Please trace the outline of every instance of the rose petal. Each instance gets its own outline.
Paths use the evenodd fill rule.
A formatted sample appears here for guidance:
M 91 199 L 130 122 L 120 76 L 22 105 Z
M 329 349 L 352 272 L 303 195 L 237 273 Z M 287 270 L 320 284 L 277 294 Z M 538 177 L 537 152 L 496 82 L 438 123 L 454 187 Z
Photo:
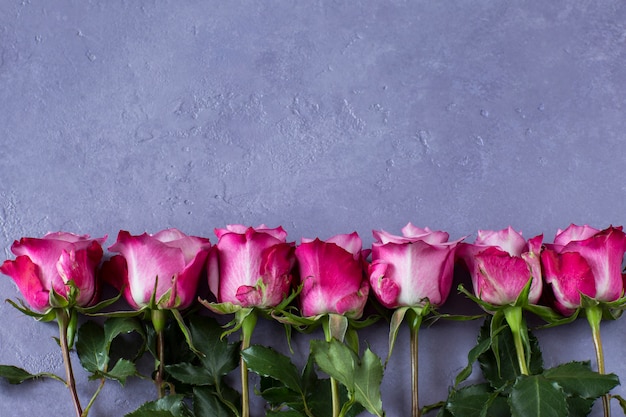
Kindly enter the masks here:
M 498 231 L 493 231 L 479 230 L 478 235 L 475 241 L 475 245 L 490 246 L 495 246 L 507 252 L 512 256 L 520 256 L 526 246 L 526 241 L 522 236 L 510 226 L 508 228 Z
M 158 278 L 155 296 L 157 301 L 172 288 L 177 274 L 185 269 L 185 261 L 183 253 L 179 248 L 170 247 L 145 233 L 138 236 L 132 236 L 126 231 L 120 231 L 116 243 L 108 249 L 120 253 L 125 257 L 127 263 L 130 292 L 135 303 L 141 306 L 148 304 L 155 289 L 155 282 Z
M 328 243 L 315 239 L 314 241 L 303 243 L 296 248 L 295 253 L 299 263 L 300 275 L 304 286 L 300 297 L 303 315 L 307 317 L 327 313 L 337 313 L 337 301 L 356 292 L 361 288 L 362 276 L 362 268 L 359 260 L 355 260 L 353 255 L 334 243 Z
M 27 303 L 35 310 L 39 312 L 43 312 L 49 308 L 49 291 L 41 281 L 38 267 L 28 256 L 22 255 L 13 260 L 6 260 L 0 267 L 0 272 L 11 277 L 24 297 Z
M 554 240 L 554 244 L 560 246 L 564 246 L 573 241 L 579 241 L 588 239 L 596 234 L 601 231 L 591 227 L 587 225 L 581 226 L 576 225 L 572 223 L 564 230 L 558 229 Z
M 545 249 L 541 255 L 541 259 L 544 269 L 544 275 L 545 281 L 551 285 L 554 293 L 556 307 L 563 314 L 568 316 L 581 306 L 581 293 L 593 298 L 596 294 L 596 287 L 594 277 L 591 268 L 585 259 L 578 253 L 574 252 L 570 252 L 559 254 L 551 249 Z
M 392 309 L 399 307 L 397 300 L 401 290 L 400 286 L 391 279 L 386 277 L 386 273 L 389 265 L 386 261 L 378 259 L 372 263 L 369 269 L 369 273 L 370 285 L 378 300 L 386 307 Z

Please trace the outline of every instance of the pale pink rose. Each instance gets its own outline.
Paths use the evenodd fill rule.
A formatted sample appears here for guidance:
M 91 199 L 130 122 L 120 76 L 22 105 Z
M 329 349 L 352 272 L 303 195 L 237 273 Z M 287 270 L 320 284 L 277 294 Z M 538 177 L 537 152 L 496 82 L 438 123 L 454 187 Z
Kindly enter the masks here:
M 337 235 L 325 241 L 317 239 L 302 239 L 302 243 L 296 248 L 295 252 L 299 267 L 300 278 L 303 284 L 303 289 L 300 296 L 302 315 L 308 317 L 329 313 L 338 314 L 357 319 L 361 317 L 369 292 L 368 282 L 364 275 L 364 257 L 360 236 L 355 232 L 351 234 Z
M 11 248 L 12 252 L 17 256 L 15 260 L 7 260 L 0 267 L 0 271 L 13 279 L 28 303 L 33 309 L 39 312 L 43 312 L 51 308 L 50 301 L 50 293 L 52 289 L 62 297 L 67 298 L 70 290 L 68 283 L 72 281 L 78 292 L 75 302 L 78 306 L 84 307 L 94 304 L 97 292 L 96 269 L 103 256 L 102 244 L 107 237 L 92 239 L 87 235 L 81 236 L 64 232 L 48 233 L 42 238 L 30 238 L 26 237 L 14 242 Z
M 377 298 L 385 307 L 392 308 L 403 306 L 424 306 L 427 301 L 434 306 L 440 306 L 446 301 L 452 285 L 455 251 L 460 240 L 448 242 L 448 233 L 439 231 L 434 232 L 427 228 L 423 229 L 417 228 L 410 223 L 402 229 L 403 236 L 395 236 L 383 231 L 372 231 L 376 241 L 372 247 L 372 263 L 369 268 L 369 278 L 371 287 Z
M 160 309 L 183 309 L 189 306 L 195 299 L 200 276 L 210 249 L 210 243 L 208 239 L 186 235 L 177 229 L 167 229 L 152 235 L 145 233 L 136 237 L 125 231 L 120 231 L 116 243 L 108 249 L 120 253 L 104 263 L 102 271 L 104 279 L 120 290 L 123 289 L 125 298 L 133 308 L 138 309 L 148 306 L 153 296 Z
M 281 227 L 273 228 L 267 228 L 264 224 L 257 227 L 248 227 L 240 225 L 228 225 L 226 229 L 215 229 L 218 241 L 211 251 L 209 259 L 208 275 L 209 287 L 217 299 L 217 303 L 230 303 L 244 307 L 259 307 L 264 308 L 275 307 L 289 295 L 292 285 L 292 270 L 295 263 L 294 252 L 294 245 L 286 242 L 286 233 Z

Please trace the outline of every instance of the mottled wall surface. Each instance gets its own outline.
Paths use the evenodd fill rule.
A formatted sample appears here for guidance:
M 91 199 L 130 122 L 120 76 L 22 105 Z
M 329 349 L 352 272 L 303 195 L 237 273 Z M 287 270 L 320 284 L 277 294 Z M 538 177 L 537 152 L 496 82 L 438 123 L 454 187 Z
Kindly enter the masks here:
M 370 245 L 372 228 L 396 232 L 409 221 L 473 240 L 477 229 L 499 229 L 511 225 L 529 237 L 542 233 L 549 242 L 558 228 L 587 223 L 599 228 L 626 223 L 626 70 L 626 5 L 618 0 L 598 2 L 388 1 L 345 2 L 83 1 L 0 0 L 0 244 L 7 259 L 13 239 L 58 230 L 109 236 L 108 247 L 122 228 L 138 234 L 174 226 L 190 234 L 213 237 L 213 228 L 230 223 L 283 225 L 292 240 L 355 231 Z M 423 403 L 442 400 L 475 339 L 478 323 L 445 323 L 423 331 L 420 348 Z M 0 362 L 24 366 L 34 371 L 63 372 L 53 325 L 36 324 L 4 303 L 0 305 Z M 15 387 L 0 381 L 0 415 L 71 415 L 69 396 L 61 383 L 45 382 Z M 578 322 L 565 328 L 539 332 L 547 365 L 594 356 L 586 323 Z M 402 333 L 383 382 L 383 400 L 388 416 L 406 415 L 409 406 L 407 334 Z M 94 417 L 120 416 L 155 395 L 149 381 L 134 381 L 125 390 L 110 382 L 93 410 Z M 626 323 L 621 321 L 604 325 L 607 368 L 626 378 Z M 386 326 L 382 323 L 362 334 L 380 356 L 386 355 Z M 17 290 L 8 277 L 0 279 L 0 298 L 18 298 Z M 296 355 L 307 355 L 308 338 L 295 340 Z M 97 385 L 88 382 L 78 389 L 86 399 Z M 452 297 L 448 309 L 463 309 L 463 297 Z M 265 334 L 283 334 L 269 323 Z

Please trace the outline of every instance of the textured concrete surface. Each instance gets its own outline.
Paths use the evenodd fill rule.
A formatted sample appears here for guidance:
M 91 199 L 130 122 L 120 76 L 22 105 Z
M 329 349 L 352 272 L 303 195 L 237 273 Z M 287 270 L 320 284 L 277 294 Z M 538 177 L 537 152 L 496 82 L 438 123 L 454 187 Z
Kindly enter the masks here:
M 448 231 L 453 238 L 511 225 L 529 237 L 542 232 L 550 242 L 556 231 L 572 222 L 600 227 L 626 224 L 626 141 L 626 5 L 618 0 L 598 2 L 389 1 L 233 2 L 0 0 L 0 245 L 8 259 L 12 240 L 59 229 L 96 236 L 108 234 L 110 245 L 121 228 L 137 233 L 175 226 L 188 233 L 213 237 L 212 229 L 230 223 L 283 225 L 293 239 L 358 231 L 369 246 L 372 228 L 397 232 L 407 222 Z M 444 323 L 421 332 L 421 398 L 425 404 L 443 399 L 456 372 L 462 367 L 479 325 L 474 323 Z M 54 340 L 55 327 L 34 322 L 1 303 L 0 363 L 21 365 L 35 371 L 63 372 Z M 71 415 L 69 396 L 62 384 L 52 381 L 14 387 L 0 381 L 0 416 Z M 586 322 L 577 322 L 569 327 L 539 332 L 547 365 L 594 357 Z M 410 402 L 406 369 L 408 337 L 402 332 L 383 383 L 383 399 L 388 416 L 406 415 Z M 93 410 L 93 417 L 120 416 L 154 395 L 150 382 L 133 380 L 125 390 L 110 382 Z M 626 378 L 625 320 L 604 325 L 607 368 Z M 362 333 L 379 355 L 386 355 L 386 328 L 382 325 Z M 0 280 L 1 298 L 17 298 L 15 286 L 6 277 Z M 87 382 L 79 388 L 82 398 L 90 397 L 96 384 Z M 297 356 L 307 354 L 308 338 L 295 342 Z M 467 307 L 461 297 L 452 297 L 447 309 Z M 269 334 L 278 329 L 266 323 Z

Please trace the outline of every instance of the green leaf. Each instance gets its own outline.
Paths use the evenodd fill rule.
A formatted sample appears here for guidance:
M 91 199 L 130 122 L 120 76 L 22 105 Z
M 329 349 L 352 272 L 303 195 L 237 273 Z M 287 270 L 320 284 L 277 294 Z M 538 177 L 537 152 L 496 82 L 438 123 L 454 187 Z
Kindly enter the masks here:
M 76 343 L 76 349 L 81 365 L 88 371 L 93 373 L 104 372 L 109 360 L 103 328 L 92 321 L 87 321 L 78 329 L 78 339 Z
M 350 396 L 366 408 L 369 412 L 378 416 L 383 416 L 382 403 L 380 392 L 380 384 L 382 380 L 383 372 L 381 360 L 368 348 L 361 359 L 348 347 L 333 338 L 330 342 L 311 340 L 311 353 L 320 369 L 347 387 Z
M 270 410 L 266 412 L 266 417 L 307 417 L 306 415 L 294 410 L 278 411 L 274 411 Z
M 587 399 L 579 397 L 567 397 L 568 411 L 568 417 L 584 417 L 589 416 L 594 403 L 596 399 Z
M 134 363 L 125 359 L 121 359 L 116 362 L 114 367 L 109 371 L 103 374 L 106 377 L 120 382 L 121 385 L 125 385 L 127 378 L 133 376 L 137 375 L 137 371 Z
M 481 354 L 478 359 L 483 374 L 493 387 L 497 389 L 513 382 L 521 375 L 517 358 L 514 339 L 512 334 L 508 326 L 499 326 L 495 332 L 487 319 L 481 330 L 479 338 L 479 343 L 487 339 L 491 338 L 491 342 L 492 348 Z M 543 368 L 543 360 L 537 339 L 529 332 L 528 336 L 531 349 L 530 355 L 531 357 L 529 368 L 530 374 L 537 374 L 542 372 Z
M 619 378 L 614 374 L 608 374 L 604 375 L 591 370 L 589 362 L 570 362 L 544 371 L 543 376 L 549 380 L 553 381 L 559 384 L 567 394 L 571 394 L 588 399 L 595 399 L 607 393 L 619 384 Z
M 184 402 L 184 396 L 180 395 L 170 395 L 158 400 L 145 403 L 135 411 L 125 415 L 125 417 L 192 417 L 192 415 Z
M 44 373 L 32 374 L 25 370 L 21 368 L 15 366 L 7 365 L 0 365 L 0 377 L 4 378 L 11 384 L 20 384 L 28 380 L 43 378 L 45 377 L 55 379 L 64 382 L 61 378 L 53 374 L 48 373 Z
M 136 332 L 143 337 L 146 337 L 141 323 L 136 318 L 128 317 L 114 317 L 106 320 L 104 324 L 104 336 L 108 346 L 110 346 L 112 341 L 120 334 L 127 334 L 132 332 Z
M 568 409 L 566 399 L 567 395 L 563 391 L 558 385 L 540 375 L 533 375 L 531 376 L 523 376 L 518 379 L 512 388 L 509 400 L 513 417 L 568 417 Z
M 268 347 L 258 345 L 254 345 L 240 352 L 247 365 L 249 370 L 260 375 L 272 378 L 282 382 L 288 388 L 296 392 L 302 392 L 301 379 L 300 374 L 289 358 Z
M 213 385 L 216 383 L 215 379 L 203 366 L 196 366 L 190 363 L 185 362 L 177 364 L 171 365 L 166 365 L 165 369 L 169 375 L 170 375 L 175 379 L 185 384 L 196 385 L 196 386 Z
M 226 340 L 221 339 L 221 329 L 215 320 L 208 317 L 200 316 L 193 316 L 190 320 L 189 328 L 193 342 L 196 346 L 200 347 L 200 351 L 204 356 L 200 357 L 201 362 L 213 380 L 215 380 L 224 375 L 237 368 L 239 364 L 239 345 L 235 343 L 230 343 Z
M 231 417 L 236 415 L 233 410 L 223 403 L 212 389 L 207 387 L 195 387 L 193 390 L 193 404 L 195 417 Z
M 477 345 L 469 351 L 468 356 L 468 363 L 466 367 L 456 376 L 455 381 L 455 385 L 458 385 L 469 377 L 471 374 L 474 362 L 483 354 L 488 351 L 491 346 L 491 338 L 486 338 L 480 341 L 479 341 Z
M 464 417 L 485 416 L 491 399 L 492 393 L 488 384 L 480 384 L 476 385 L 471 385 L 456 391 L 453 391 L 450 395 L 445 408 L 455 417 Z

